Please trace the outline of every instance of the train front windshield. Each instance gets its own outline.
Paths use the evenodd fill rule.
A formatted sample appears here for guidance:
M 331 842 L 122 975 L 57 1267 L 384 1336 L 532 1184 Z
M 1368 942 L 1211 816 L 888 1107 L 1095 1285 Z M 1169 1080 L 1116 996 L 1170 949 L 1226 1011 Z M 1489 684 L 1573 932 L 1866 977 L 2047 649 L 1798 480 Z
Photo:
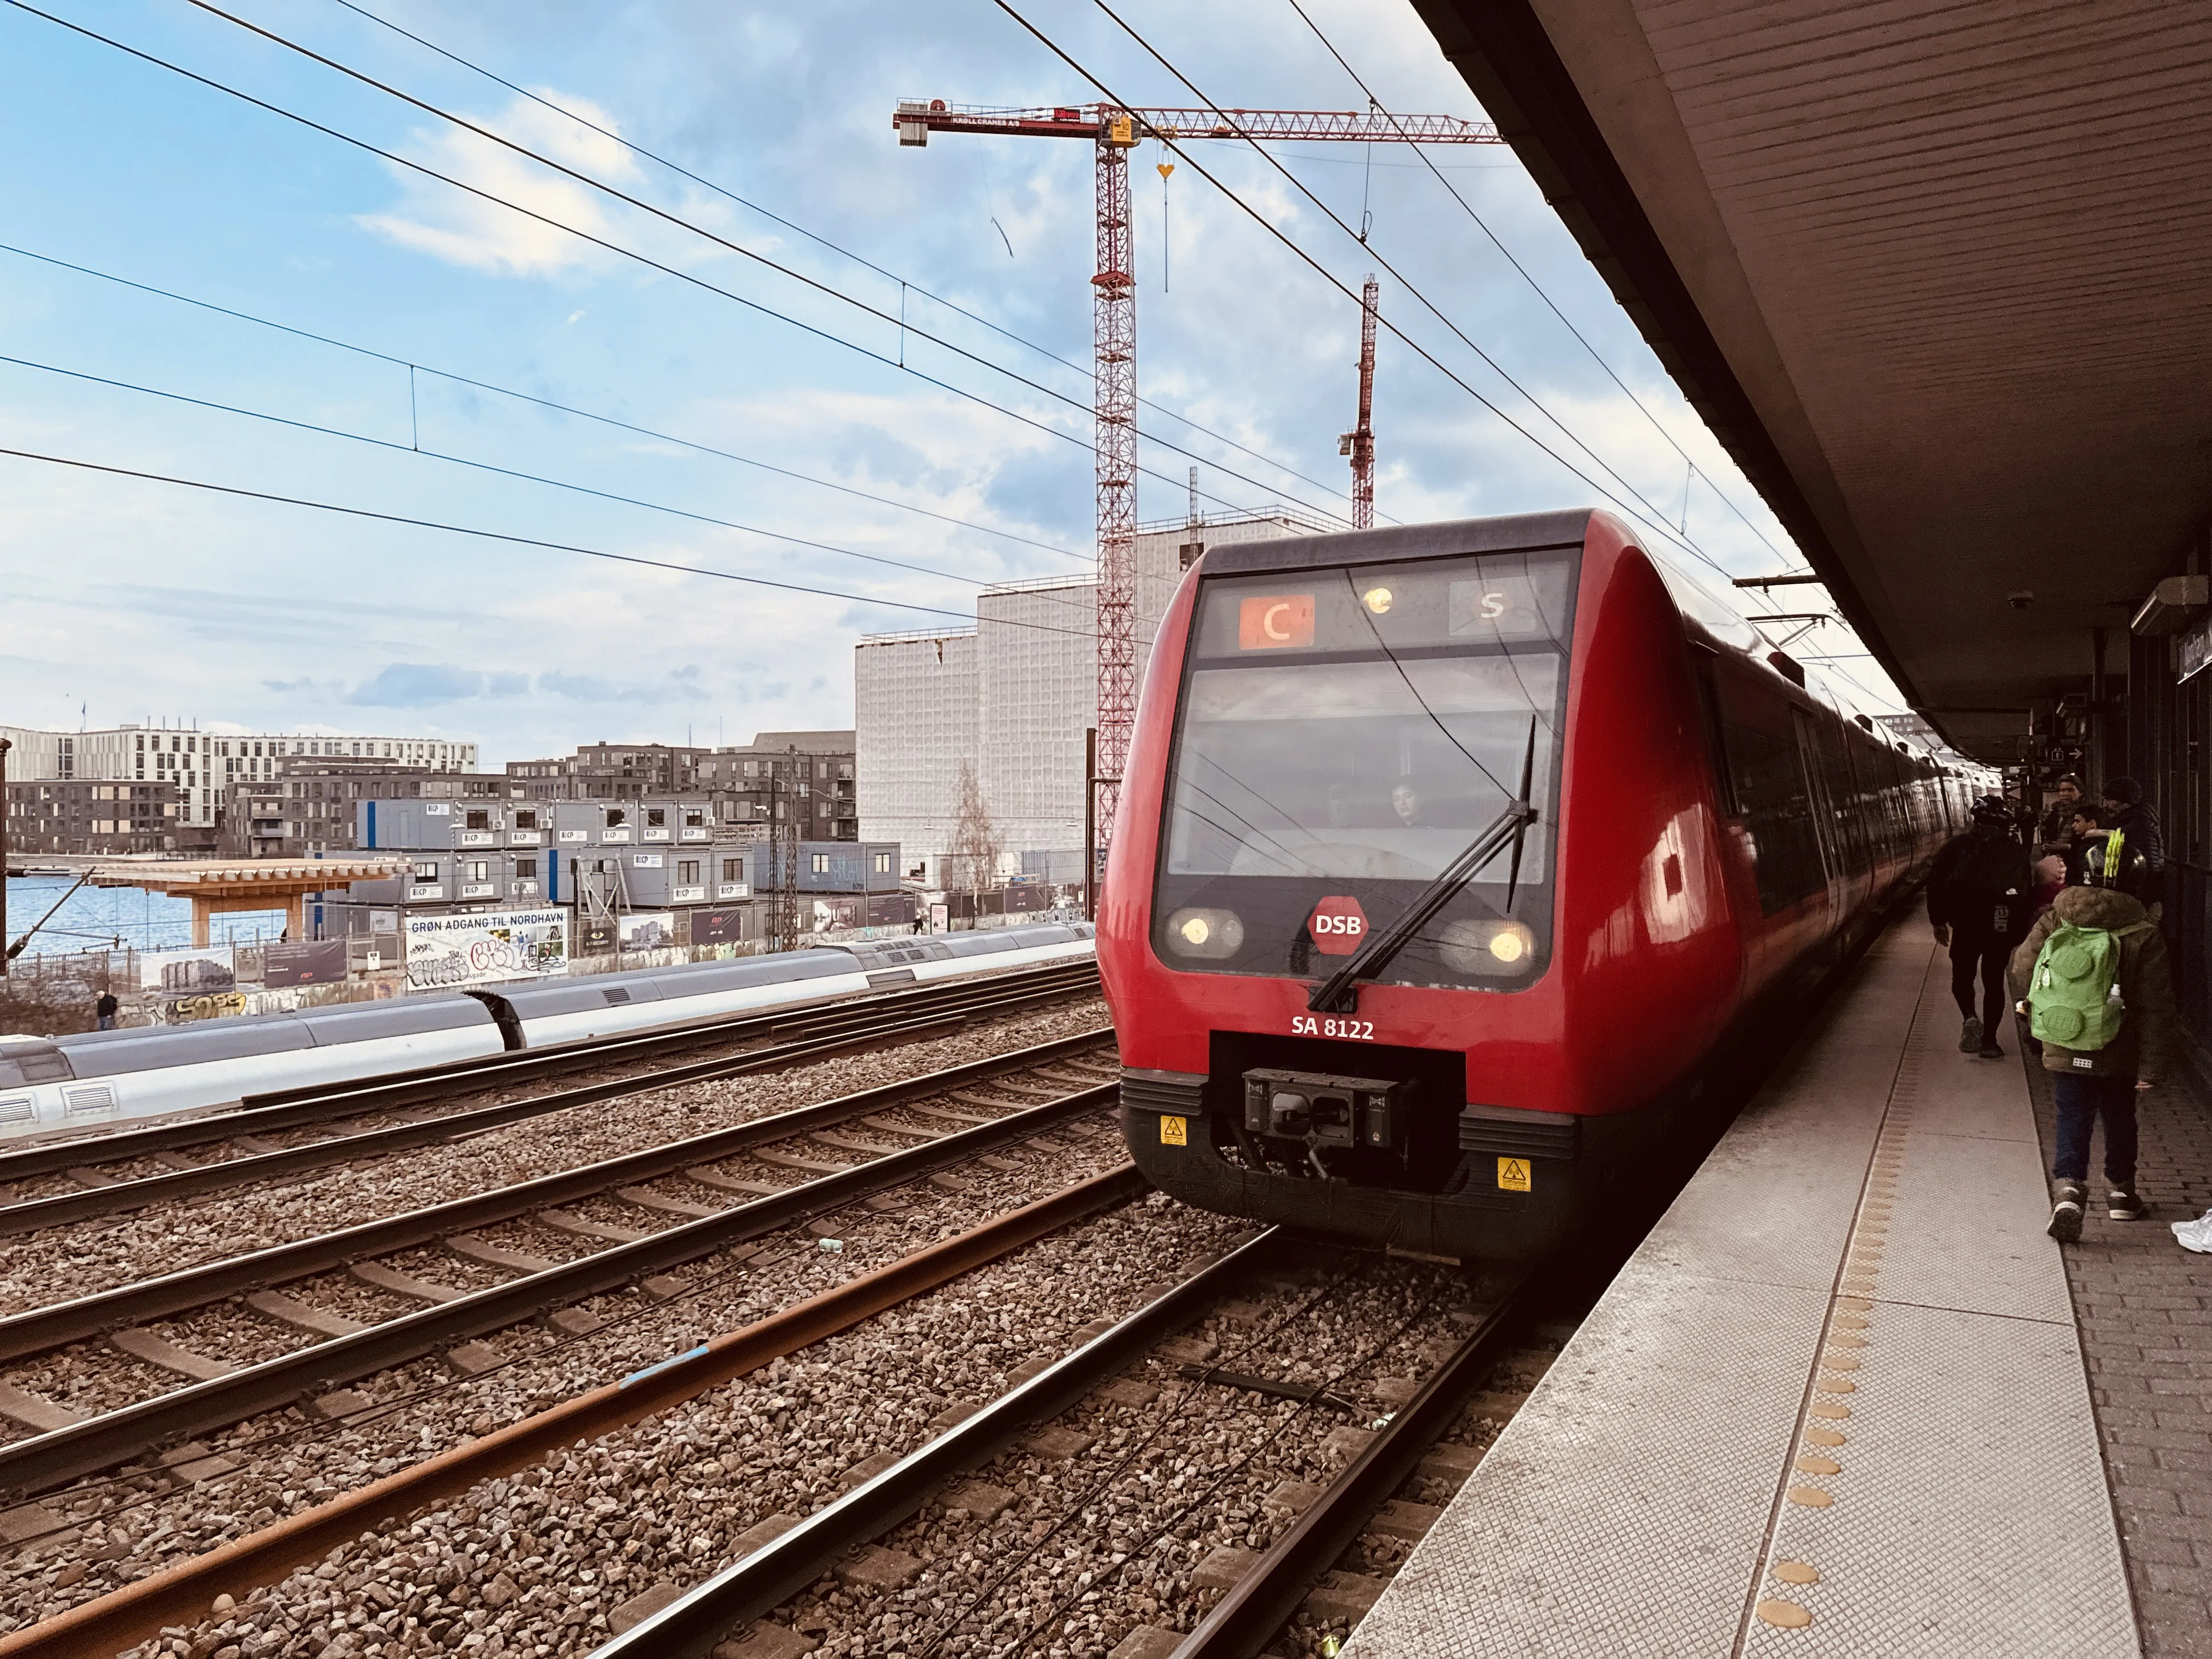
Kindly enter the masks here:
M 1576 565 L 1573 552 L 1546 551 L 1206 580 L 1201 589 L 1184 672 L 1155 897 L 1154 945 L 1164 961 L 1180 969 L 1316 978 L 1333 969 L 1371 933 L 1386 928 L 1492 826 L 1518 794 L 1525 764 L 1538 817 L 1515 848 L 1509 844 L 1462 887 L 1377 979 L 1397 983 L 1507 989 L 1536 976 L 1550 951 L 1555 804 Z

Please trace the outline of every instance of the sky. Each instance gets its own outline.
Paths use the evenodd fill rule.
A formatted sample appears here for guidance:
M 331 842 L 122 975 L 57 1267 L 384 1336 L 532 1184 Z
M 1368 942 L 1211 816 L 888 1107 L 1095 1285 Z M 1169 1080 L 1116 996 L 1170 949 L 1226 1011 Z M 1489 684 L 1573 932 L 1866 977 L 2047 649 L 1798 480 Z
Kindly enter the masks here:
M 981 584 L 1087 568 L 1094 540 L 1090 421 L 1091 150 L 1083 143 L 954 135 L 902 149 L 890 118 L 901 97 L 1001 106 L 1086 102 L 1102 95 L 991 0 L 816 0 L 807 6 L 556 0 L 227 0 L 226 12 L 387 86 L 380 91 L 186 0 L 38 0 L 113 45 L 1 5 L 0 448 L 59 459 L 0 459 L 0 723 L 67 728 L 161 719 L 232 729 L 432 736 L 477 743 L 487 766 L 598 741 L 747 742 L 757 730 L 850 726 L 853 646 L 863 633 L 958 626 Z M 1802 566 L 1788 538 L 1688 406 L 1505 147 L 1432 147 L 1440 180 L 1404 145 L 1280 144 L 1202 143 L 1134 154 L 1142 520 L 1181 519 L 1194 460 L 1209 513 L 1287 502 L 1345 513 L 1359 310 L 1283 241 L 1352 289 L 1380 271 L 1382 313 L 1437 362 L 1385 329 L 1377 356 L 1378 523 L 1609 505 L 1693 568 L 1761 575 Z M 1133 1 L 1117 12 L 1211 101 L 1230 108 L 1359 109 L 1366 98 L 1288 0 Z M 1402 0 L 1304 0 L 1306 14 L 1392 112 L 1483 114 Z M 1019 0 L 1014 9 L 1128 104 L 1200 102 L 1092 0 Z M 1849 632 L 1830 626 L 1795 647 L 1863 683 L 1875 711 L 1900 705 Z M 661 211 L 657 216 L 394 96 L 465 119 Z

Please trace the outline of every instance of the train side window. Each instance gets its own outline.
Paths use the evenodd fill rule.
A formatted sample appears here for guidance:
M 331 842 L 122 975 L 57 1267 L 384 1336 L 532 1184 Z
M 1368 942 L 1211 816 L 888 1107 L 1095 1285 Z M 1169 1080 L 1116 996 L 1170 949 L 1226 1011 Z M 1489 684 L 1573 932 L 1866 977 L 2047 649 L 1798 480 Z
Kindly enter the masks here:
M 1772 695 L 1729 680 L 1722 689 L 1723 732 L 1729 769 L 1751 844 L 1762 912 L 1771 915 L 1826 889 L 1826 873 L 1814 823 L 1813 799 L 1800 757 L 1791 707 Z
M 1706 747 L 1715 781 L 1717 802 L 1724 816 L 1741 816 L 1745 810 L 1735 782 L 1728 754 L 1715 663 L 1718 654 L 1707 647 L 1692 642 L 1691 653 Z

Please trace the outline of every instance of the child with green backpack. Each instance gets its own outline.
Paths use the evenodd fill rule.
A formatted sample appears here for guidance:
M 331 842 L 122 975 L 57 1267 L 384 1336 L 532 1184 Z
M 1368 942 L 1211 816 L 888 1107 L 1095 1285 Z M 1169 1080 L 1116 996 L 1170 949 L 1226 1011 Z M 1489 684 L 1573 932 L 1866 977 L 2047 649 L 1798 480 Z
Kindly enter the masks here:
M 2166 949 L 2154 918 L 2141 902 L 2115 886 L 2088 884 L 2063 888 L 2011 958 L 2010 977 L 2053 1079 L 2057 1112 L 2051 1236 L 2063 1243 L 2076 1242 L 2081 1232 L 2093 1127 L 2103 1118 L 2108 1217 L 2125 1222 L 2142 1218 L 2146 1208 L 2136 1191 L 2136 1094 L 2163 1075 L 2170 1062 L 2174 1033 L 2174 999 Z M 2081 863 L 2093 882 L 2101 876 L 2105 860 L 2085 856 Z

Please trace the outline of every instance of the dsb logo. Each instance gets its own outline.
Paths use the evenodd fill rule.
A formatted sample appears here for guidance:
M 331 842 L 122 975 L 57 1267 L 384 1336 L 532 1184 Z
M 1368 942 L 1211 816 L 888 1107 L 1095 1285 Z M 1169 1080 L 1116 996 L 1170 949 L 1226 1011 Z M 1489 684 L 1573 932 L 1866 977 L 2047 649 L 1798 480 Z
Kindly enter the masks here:
M 1317 951 L 1328 955 L 1350 955 L 1356 951 L 1364 940 L 1368 930 L 1367 918 L 1358 898 L 1350 896 L 1327 896 L 1319 901 L 1307 924 Z

